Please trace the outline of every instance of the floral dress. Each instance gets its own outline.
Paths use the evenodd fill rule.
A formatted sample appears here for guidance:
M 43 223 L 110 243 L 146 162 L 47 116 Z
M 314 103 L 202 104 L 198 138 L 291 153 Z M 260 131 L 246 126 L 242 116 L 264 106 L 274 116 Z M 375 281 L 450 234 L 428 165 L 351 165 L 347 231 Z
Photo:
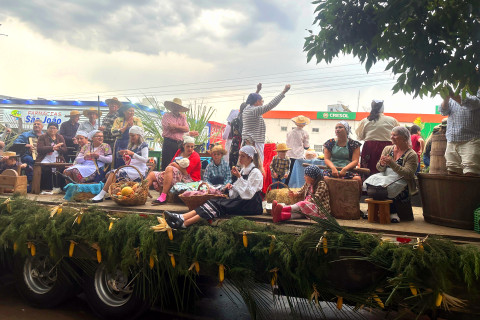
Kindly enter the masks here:
M 112 162 L 112 152 L 111 148 L 107 143 L 103 143 L 99 146 L 95 148 L 90 142 L 82 147 L 75 160 L 74 165 L 66 169 L 66 171 L 72 171 L 75 181 L 79 183 L 84 183 L 88 182 L 97 181 L 97 178 L 101 177 L 103 178 L 105 174 L 105 164 L 108 164 Z M 84 157 L 87 152 L 91 153 L 95 153 L 99 154 L 98 160 L 85 160 Z

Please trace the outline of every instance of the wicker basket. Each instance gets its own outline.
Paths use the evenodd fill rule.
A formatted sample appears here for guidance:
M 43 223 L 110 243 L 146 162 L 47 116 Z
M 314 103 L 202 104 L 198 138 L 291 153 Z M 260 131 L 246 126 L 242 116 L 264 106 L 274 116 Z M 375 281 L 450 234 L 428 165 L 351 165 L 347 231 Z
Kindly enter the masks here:
M 208 194 L 195 196 L 195 195 L 187 197 L 182 195 L 184 194 L 180 194 L 179 197 L 185 204 L 188 208 L 190 210 L 192 210 L 198 207 L 206 202 L 211 199 L 216 198 L 227 198 L 227 196 L 225 195 L 220 195 L 214 194 L 216 195 Z M 205 185 L 209 185 L 207 183 L 203 182 L 198 187 L 197 191 L 200 191 L 201 186 Z
M 295 203 L 298 201 L 297 200 L 294 196 L 293 198 L 289 196 L 289 192 L 298 190 L 297 188 L 294 190 L 290 189 L 286 184 L 279 181 L 278 181 L 269 185 L 266 191 L 265 201 L 267 202 L 267 207 L 266 209 L 267 213 L 271 213 L 271 208 L 269 208 L 268 204 L 271 204 L 275 199 L 278 203 L 282 203 L 286 205 L 290 205 Z M 273 188 L 271 187 L 275 185 L 282 185 L 287 188 L 285 189 L 286 188 L 280 189 L 271 189 Z
M 141 205 L 145 204 L 149 195 L 148 188 L 148 184 L 146 180 L 144 180 L 142 175 L 136 167 L 128 165 L 124 165 L 116 169 L 114 173 L 114 182 L 110 185 L 109 190 L 111 197 L 116 203 L 124 206 L 128 206 Z M 139 184 L 138 182 L 124 180 L 116 182 L 117 173 L 121 169 L 127 167 L 131 167 L 135 169 L 139 174 L 142 180 Z M 128 196 L 123 196 L 117 194 L 121 192 L 122 188 L 128 186 L 133 188 L 137 185 L 132 194 Z

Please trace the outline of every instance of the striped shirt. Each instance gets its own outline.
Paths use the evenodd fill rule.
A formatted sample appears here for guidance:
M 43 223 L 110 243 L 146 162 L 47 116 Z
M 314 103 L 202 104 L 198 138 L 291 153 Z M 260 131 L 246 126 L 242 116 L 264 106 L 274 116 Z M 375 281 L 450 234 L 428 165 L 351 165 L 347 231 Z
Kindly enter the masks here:
M 442 115 L 448 115 L 446 137 L 448 142 L 464 142 L 480 138 L 480 89 L 475 97 L 467 93 L 466 99 L 462 100 L 462 105 L 458 104 L 455 100 L 450 99 L 447 107 L 442 110 Z
M 243 119 L 242 140 L 251 139 L 253 140 L 253 142 L 262 144 L 265 143 L 265 138 L 266 128 L 264 120 L 262 117 L 263 114 L 271 110 L 278 105 L 285 95 L 282 93 L 277 96 L 269 103 L 262 106 L 256 106 L 248 105 L 243 112 Z

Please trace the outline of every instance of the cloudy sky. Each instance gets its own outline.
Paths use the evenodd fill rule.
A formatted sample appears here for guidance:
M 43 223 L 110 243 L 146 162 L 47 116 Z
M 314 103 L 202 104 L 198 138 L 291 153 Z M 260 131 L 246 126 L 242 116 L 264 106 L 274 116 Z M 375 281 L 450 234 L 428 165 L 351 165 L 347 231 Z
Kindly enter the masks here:
M 138 101 L 146 96 L 162 101 L 179 97 L 186 103 L 202 102 L 217 108 L 214 118 L 222 123 L 232 108 L 237 108 L 249 92 L 253 92 L 258 82 L 264 83 L 263 96 L 267 102 L 281 91 L 287 82 L 293 87 L 277 110 L 327 110 L 327 105 L 341 102 L 349 106 L 352 111 L 368 111 L 371 99 L 385 99 L 386 112 L 432 113 L 441 99 L 416 99 L 399 93 L 392 96 L 390 88 L 394 85 L 392 74 L 384 71 L 385 64 L 374 65 L 368 75 L 358 60 L 351 57 L 337 58 L 331 65 L 306 63 L 306 55 L 302 50 L 306 29 L 312 29 L 314 7 L 309 0 L 195 0 L 134 0 L 83 0 L 71 1 L 37 0 L 3 0 L 0 15 L 0 32 L 9 36 L 0 36 L 0 95 L 29 98 L 96 100 L 98 95 L 104 100 L 113 96 L 126 100 Z

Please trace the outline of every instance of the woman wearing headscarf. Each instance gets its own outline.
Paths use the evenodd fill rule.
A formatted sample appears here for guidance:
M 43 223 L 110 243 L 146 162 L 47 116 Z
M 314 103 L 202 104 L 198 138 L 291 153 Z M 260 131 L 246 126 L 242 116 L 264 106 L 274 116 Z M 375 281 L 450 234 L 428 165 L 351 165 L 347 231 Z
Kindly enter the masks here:
M 163 139 L 162 150 L 162 157 L 161 170 L 165 171 L 167 167 L 172 161 L 175 154 L 181 145 L 184 136 L 189 136 L 194 137 L 198 136 L 198 131 L 190 131 L 185 113 L 190 109 L 182 105 L 182 100 L 178 98 L 174 98 L 173 101 L 165 101 L 164 104 L 165 108 L 170 112 L 163 113 L 161 124 L 162 122 L 162 135 Z
M 324 145 L 324 161 L 329 170 L 325 171 L 325 178 L 331 177 L 345 179 L 353 179 L 358 181 L 360 190 L 362 186 L 362 178 L 356 173 L 349 170 L 356 168 L 359 162 L 361 143 L 348 137 L 351 132 L 349 124 L 345 121 L 341 121 L 336 124 L 335 129 L 336 138 L 333 138 L 326 141 Z M 337 168 L 342 168 L 339 172 Z
M 252 145 L 258 150 L 261 163 L 263 164 L 266 126 L 262 115 L 277 106 L 285 96 L 285 94 L 290 90 L 290 86 L 288 83 L 281 93 L 275 97 L 272 101 L 265 105 L 264 106 L 262 96 L 257 93 L 251 93 L 248 97 L 246 103 L 247 105 L 244 110 L 242 115 L 243 119 L 242 137 L 244 144 Z
M 176 182 L 186 182 L 199 181 L 201 178 L 201 162 L 199 154 L 194 150 L 195 144 L 195 139 L 190 136 L 184 136 L 183 144 L 179 150 L 174 155 L 170 164 L 166 167 L 165 171 L 157 172 L 159 171 L 154 171 L 150 172 L 147 178 L 150 187 L 153 183 L 155 189 L 161 193 L 159 197 L 151 203 L 154 205 L 158 205 L 166 202 L 167 194 Z M 178 158 L 185 158 L 189 160 L 189 165 L 185 168 L 181 167 L 175 160 Z
M 400 222 L 400 218 L 404 221 L 409 221 L 413 220 L 413 214 L 411 208 L 410 195 L 416 191 L 415 174 L 417 168 L 418 158 L 416 152 L 412 149 L 410 133 L 408 129 L 402 126 L 398 126 L 392 129 L 391 136 L 392 146 L 385 147 L 377 164 L 378 173 L 365 180 L 365 186 L 368 184 L 376 186 L 381 186 L 396 181 L 395 185 L 387 187 L 388 196 L 393 202 L 390 206 L 391 222 L 396 223 Z M 408 212 L 399 209 L 404 208 L 409 205 Z M 400 178 L 404 179 L 395 181 Z
M 119 150 L 118 153 L 123 157 L 123 161 L 129 163 L 130 167 L 121 168 L 118 172 L 117 176 L 126 180 L 135 181 L 139 182 L 146 176 L 148 169 L 147 165 L 148 157 L 148 145 L 144 140 L 144 131 L 142 127 L 136 126 L 129 127 L 129 142 L 125 149 Z M 109 188 L 116 178 L 113 169 L 107 176 L 107 180 L 102 191 L 92 199 L 92 203 L 102 202 L 104 197 L 108 191 Z M 138 172 L 142 174 L 140 176 Z
M 368 117 L 361 120 L 356 132 L 358 139 L 365 141 L 361 154 L 361 160 L 360 167 L 370 169 L 370 175 L 378 172 L 376 165 L 380 157 L 383 150 L 386 146 L 391 145 L 390 135 L 393 128 L 400 125 L 396 119 L 392 117 L 384 115 L 384 100 L 373 100 L 371 103 L 371 111 Z
M 95 129 L 88 134 L 90 142 L 83 146 L 75 159 L 75 164 L 69 168 L 65 169 L 64 174 L 73 180 L 78 183 L 83 183 L 96 181 L 100 181 L 104 178 L 105 172 L 105 166 L 112 162 L 112 151 L 109 145 L 103 142 L 103 132 Z
M 234 166 L 230 172 L 238 179 L 232 184 L 227 184 L 227 189 L 229 189 L 229 198 L 213 199 L 208 201 L 204 204 L 197 208 L 184 214 L 176 214 L 165 211 L 165 218 L 170 227 L 175 228 L 185 228 L 203 219 L 210 220 L 229 214 L 236 215 L 258 215 L 263 213 L 261 194 L 260 196 L 263 185 L 263 176 L 259 160 L 259 155 L 253 146 L 245 146 L 240 149 L 239 160 L 241 167 L 240 171 Z
M 133 126 L 137 126 L 143 128 L 143 125 L 140 118 L 134 116 L 135 110 L 132 105 L 123 105 L 118 111 L 119 117 L 115 119 L 113 124 L 111 130 L 112 135 L 116 138 L 115 142 L 114 151 L 114 158 L 113 167 L 116 169 L 121 166 L 125 165 L 122 154 L 119 154 L 119 150 L 126 150 L 130 140 L 129 129 Z

